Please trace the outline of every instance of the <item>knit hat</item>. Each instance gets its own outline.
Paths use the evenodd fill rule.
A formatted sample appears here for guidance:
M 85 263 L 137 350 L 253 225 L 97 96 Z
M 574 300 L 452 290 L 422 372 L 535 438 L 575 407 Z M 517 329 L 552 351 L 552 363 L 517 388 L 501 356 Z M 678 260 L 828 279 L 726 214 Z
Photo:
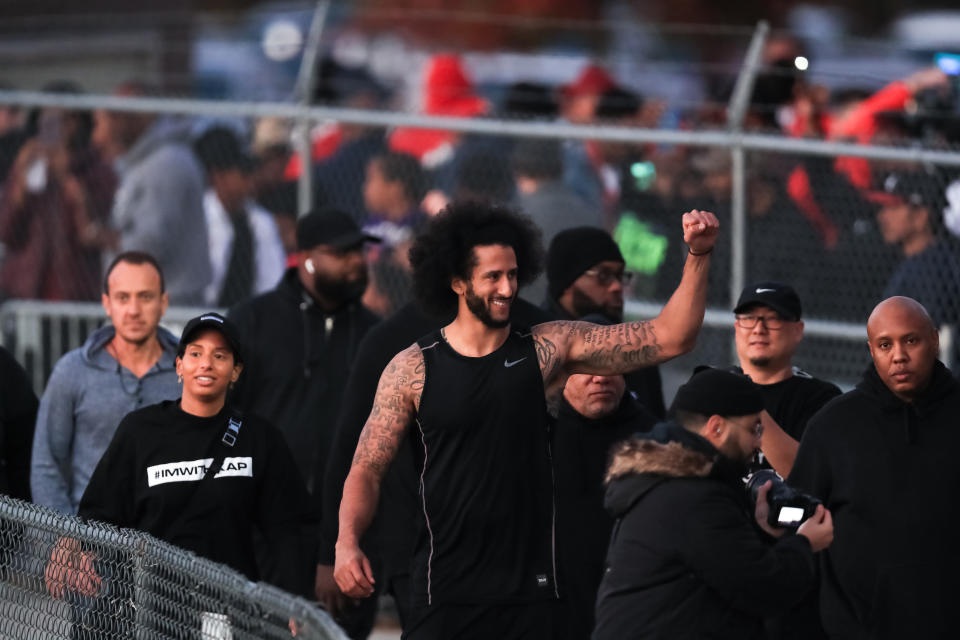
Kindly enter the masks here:
M 697 369 L 688 381 L 678 389 L 670 409 L 671 415 L 680 410 L 687 411 L 707 416 L 716 415 L 727 417 L 748 415 L 761 412 L 764 406 L 763 398 L 756 386 L 747 376 L 727 370 L 705 367 Z
M 625 262 L 620 249 L 608 232 L 594 227 L 575 227 L 560 232 L 552 239 L 547 255 L 546 273 L 548 282 L 548 293 L 552 299 L 558 299 L 569 286 L 586 271 L 601 262 L 608 261 Z

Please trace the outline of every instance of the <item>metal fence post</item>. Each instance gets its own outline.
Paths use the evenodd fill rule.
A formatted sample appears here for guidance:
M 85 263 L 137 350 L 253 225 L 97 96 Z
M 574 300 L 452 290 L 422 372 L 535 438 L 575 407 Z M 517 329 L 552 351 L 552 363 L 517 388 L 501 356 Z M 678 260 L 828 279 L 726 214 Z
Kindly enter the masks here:
M 329 7 L 329 0 L 319 0 L 314 13 L 299 70 L 296 89 L 298 103 L 306 108 L 310 106 L 316 82 L 316 69 L 322 35 Z M 311 131 L 313 122 L 305 115 L 298 123 L 295 143 L 300 160 L 301 173 L 298 182 L 298 216 L 304 215 L 311 207 L 313 187 L 312 164 L 312 146 Z
M 737 299 L 745 284 L 746 270 L 746 235 L 747 231 L 746 208 L 746 180 L 745 151 L 739 136 L 735 136 L 731 148 L 732 170 L 731 217 L 730 241 L 731 245 L 730 309 L 734 307 Z M 733 134 L 740 134 L 743 130 L 743 123 L 749 104 L 756 76 L 759 69 L 764 45 L 769 32 L 769 24 L 765 21 L 759 21 L 748 49 L 745 61 L 737 80 L 728 108 L 728 129 Z M 736 360 L 735 345 L 731 345 L 733 350 L 731 359 Z

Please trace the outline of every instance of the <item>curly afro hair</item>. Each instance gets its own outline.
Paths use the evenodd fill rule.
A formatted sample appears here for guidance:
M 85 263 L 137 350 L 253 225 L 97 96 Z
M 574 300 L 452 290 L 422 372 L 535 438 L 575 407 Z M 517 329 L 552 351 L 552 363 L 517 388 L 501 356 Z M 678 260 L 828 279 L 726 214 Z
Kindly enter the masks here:
M 451 287 L 452 279 L 456 277 L 469 280 L 476 265 L 474 246 L 495 245 L 511 246 L 515 251 L 518 267 L 518 284 L 522 286 L 533 281 L 542 270 L 543 252 L 539 228 L 529 218 L 502 205 L 475 201 L 455 201 L 431 219 L 415 240 L 409 252 L 410 261 L 413 269 L 413 290 L 418 301 L 425 311 L 438 316 L 445 316 L 457 311 L 458 297 Z

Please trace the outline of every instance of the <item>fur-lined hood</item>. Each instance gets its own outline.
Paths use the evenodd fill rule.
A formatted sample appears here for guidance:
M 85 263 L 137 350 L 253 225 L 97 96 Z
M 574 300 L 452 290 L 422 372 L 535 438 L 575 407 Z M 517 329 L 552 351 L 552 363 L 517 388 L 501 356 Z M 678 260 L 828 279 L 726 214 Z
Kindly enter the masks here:
M 607 484 L 620 477 L 630 474 L 640 474 L 647 473 L 670 477 L 705 477 L 709 475 L 718 451 L 703 438 L 684 429 L 678 425 L 670 423 L 661 423 L 648 433 L 636 435 L 618 445 L 613 450 L 605 480 Z
M 707 440 L 672 422 L 659 423 L 650 433 L 638 434 L 620 444 L 614 449 L 605 479 L 607 486 L 605 506 L 616 518 L 625 512 L 646 493 L 666 480 L 677 478 L 704 478 L 725 475 L 726 460 Z

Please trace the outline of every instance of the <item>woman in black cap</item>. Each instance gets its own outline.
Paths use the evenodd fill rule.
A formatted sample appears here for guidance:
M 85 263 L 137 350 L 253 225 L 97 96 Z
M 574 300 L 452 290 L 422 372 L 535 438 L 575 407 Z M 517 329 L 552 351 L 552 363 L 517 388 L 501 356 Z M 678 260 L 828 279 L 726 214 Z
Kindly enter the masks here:
M 274 553 L 275 574 L 270 580 L 290 592 L 308 593 L 312 567 L 301 553 L 299 531 L 302 520 L 309 515 L 308 496 L 284 439 L 277 429 L 258 416 L 243 415 L 230 407 L 228 392 L 243 370 L 242 350 L 235 326 L 220 314 L 208 313 L 189 320 L 180 339 L 176 369 L 182 385 L 182 398 L 139 409 L 125 416 L 92 476 L 78 509 L 81 517 L 145 531 L 155 537 L 234 568 L 253 580 L 261 578 L 253 543 L 254 530 L 260 530 Z M 59 587 L 93 595 L 100 589 L 98 576 L 65 576 Z M 53 593 L 58 584 L 50 585 L 51 572 L 48 568 L 48 586 Z

